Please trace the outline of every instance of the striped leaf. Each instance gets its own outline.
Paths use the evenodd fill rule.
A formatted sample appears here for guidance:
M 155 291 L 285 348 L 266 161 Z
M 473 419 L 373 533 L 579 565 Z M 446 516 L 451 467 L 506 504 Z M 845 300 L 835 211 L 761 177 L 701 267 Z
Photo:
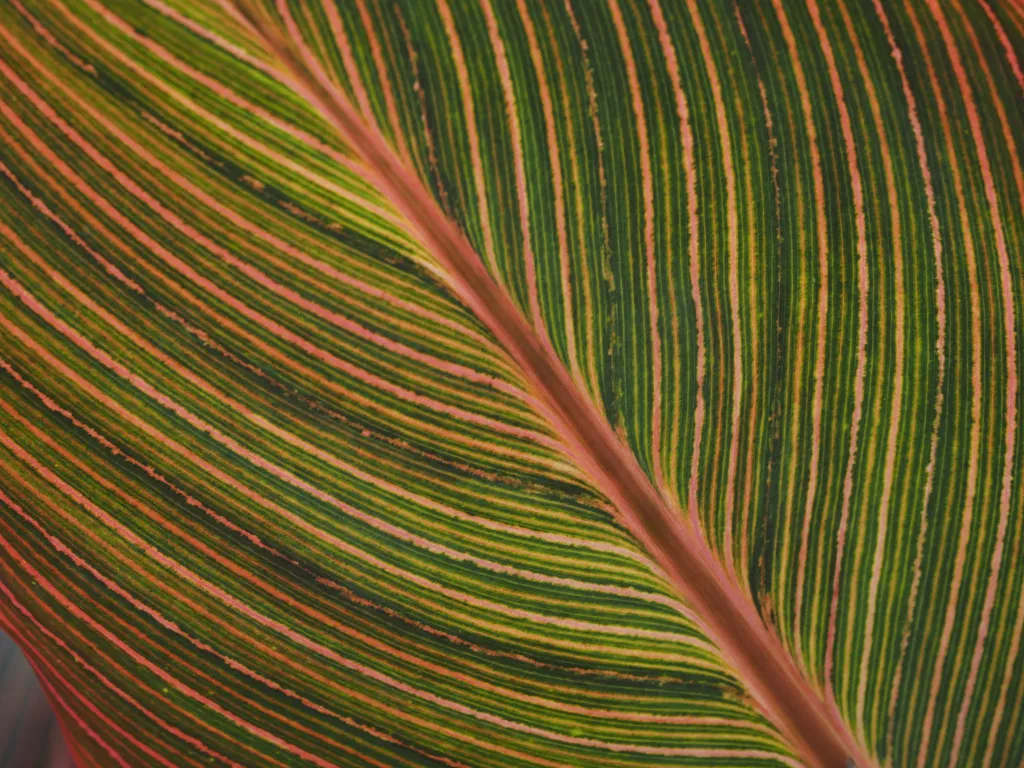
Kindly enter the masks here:
M 754 0 L 8 0 L 0 8 L 0 622 L 38 669 L 80 766 L 263 766 L 1018 765 L 1024 762 L 1024 431 L 1020 427 L 1024 277 L 1024 9 L 1017 0 Z

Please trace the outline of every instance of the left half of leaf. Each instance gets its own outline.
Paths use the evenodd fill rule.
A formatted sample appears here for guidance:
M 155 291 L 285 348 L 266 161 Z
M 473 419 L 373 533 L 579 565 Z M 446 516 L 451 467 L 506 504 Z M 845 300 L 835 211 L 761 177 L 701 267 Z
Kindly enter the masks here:
M 755 764 L 793 763 L 793 757 L 676 597 L 564 453 L 516 372 L 487 331 L 453 298 L 402 221 L 362 178 L 361 169 L 330 129 L 276 79 L 264 55 L 215 7 L 166 3 L 75 0 L 5 4 L 0 10 L 0 538 L 0 621 L 37 662 L 85 766 L 196 765 L 705 765 L 710 758 Z

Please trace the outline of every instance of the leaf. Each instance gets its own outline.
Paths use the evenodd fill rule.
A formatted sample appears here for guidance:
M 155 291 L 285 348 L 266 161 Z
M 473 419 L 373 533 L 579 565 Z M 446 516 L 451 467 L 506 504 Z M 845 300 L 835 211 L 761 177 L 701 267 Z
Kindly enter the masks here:
M 768 764 L 1017 765 L 1023 757 L 1020 642 L 1022 633 L 1019 302 L 1024 231 L 1020 54 L 1024 20 L 1014 6 L 752 3 L 602 1 L 217 3 L 212 0 L 14 0 L 0 8 L 0 180 L 5 209 L 0 225 L 0 620 L 42 674 L 81 765 L 703 765 Z

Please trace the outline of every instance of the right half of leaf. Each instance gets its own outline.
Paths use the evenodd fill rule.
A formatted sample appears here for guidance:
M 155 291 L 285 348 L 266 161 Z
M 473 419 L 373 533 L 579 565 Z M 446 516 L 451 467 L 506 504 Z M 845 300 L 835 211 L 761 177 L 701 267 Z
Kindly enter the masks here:
M 1021 757 L 1022 538 L 1021 312 L 1024 217 L 1021 21 L 1018 10 L 986 3 L 790 3 L 522 2 L 357 3 L 339 17 L 293 3 L 303 38 L 343 89 L 419 173 L 585 390 L 591 392 L 648 473 L 704 533 L 825 699 L 834 699 L 852 731 L 879 759 L 894 764 L 1015 764 Z

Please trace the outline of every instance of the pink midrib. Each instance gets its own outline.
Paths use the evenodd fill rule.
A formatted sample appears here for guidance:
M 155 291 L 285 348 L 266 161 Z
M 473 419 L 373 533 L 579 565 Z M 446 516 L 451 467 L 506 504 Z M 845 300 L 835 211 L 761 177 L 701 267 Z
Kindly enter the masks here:
M 792 659 L 762 622 L 753 604 L 733 583 L 705 543 L 660 494 L 590 399 L 573 381 L 546 339 L 539 337 L 503 288 L 498 284 L 458 227 L 445 215 L 416 174 L 405 167 L 380 134 L 369 128 L 344 96 L 333 87 L 313 61 L 311 67 L 289 42 L 244 10 L 244 0 L 221 0 L 222 4 L 252 27 L 288 70 L 292 86 L 333 124 L 348 144 L 360 154 L 381 191 L 416 230 L 434 258 L 445 268 L 452 289 L 489 329 L 516 363 L 543 403 L 547 416 L 565 443 L 568 453 L 615 505 L 623 523 L 637 537 L 685 599 L 696 608 L 711 639 L 715 641 L 765 713 L 785 735 L 801 757 L 813 765 L 841 768 L 853 763 L 864 768 L 873 765 L 844 726 L 833 703 L 824 701 L 802 676 Z

